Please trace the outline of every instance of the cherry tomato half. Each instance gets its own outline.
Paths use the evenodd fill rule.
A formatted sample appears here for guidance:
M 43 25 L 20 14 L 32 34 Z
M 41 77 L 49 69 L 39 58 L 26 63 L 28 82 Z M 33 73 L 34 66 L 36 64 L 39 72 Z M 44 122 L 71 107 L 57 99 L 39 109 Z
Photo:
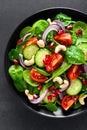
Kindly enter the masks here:
M 30 76 L 34 81 L 44 83 L 48 78 L 45 76 L 39 73 L 36 69 L 32 69 L 30 73 Z
M 72 44 L 72 37 L 70 33 L 63 33 L 61 34 L 56 36 L 53 38 L 62 44 L 67 45 L 68 46 Z
M 72 80 L 76 79 L 79 75 L 80 66 L 78 65 L 72 65 L 68 72 L 68 77 L 71 81 Z
M 78 97 L 78 95 L 74 96 L 65 95 L 62 100 L 62 104 L 61 102 L 62 107 L 64 110 L 68 110 L 74 103 L 76 101 Z
M 51 57 L 50 64 L 49 61 L 47 65 L 46 63 L 46 70 L 47 72 L 51 72 L 56 69 L 62 64 L 63 60 L 63 56 L 62 55 L 58 53 L 55 53 L 50 56 Z
M 24 48 L 29 45 L 32 44 L 37 44 L 38 39 L 36 38 L 38 37 L 33 37 L 30 39 L 25 43 L 23 48 Z

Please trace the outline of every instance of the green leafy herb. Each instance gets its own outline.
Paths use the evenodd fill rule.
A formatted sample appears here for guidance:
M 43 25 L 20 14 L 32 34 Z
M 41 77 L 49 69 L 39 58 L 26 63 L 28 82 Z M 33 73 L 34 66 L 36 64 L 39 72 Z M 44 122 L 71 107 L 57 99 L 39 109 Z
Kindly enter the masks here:
M 76 109 L 80 108 L 82 105 L 78 102 L 72 106 L 74 107 L 72 108 Z
M 41 38 L 42 33 L 43 33 L 48 26 L 50 24 L 45 20 L 42 19 L 37 21 L 33 24 L 32 28 L 36 30 L 35 31 L 34 35 L 37 36 L 39 37 L 37 38 Z
M 11 65 L 9 68 L 9 74 L 13 80 L 16 80 L 17 78 L 22 79 L 23 75 L 23 68 L 19 65 L 15 66 L 17 65 Z
M 65 60 L 64 61 L 60 67 L 52 73 L 52 76 L 45 82 L 47 83 L 53 79 L 54 78 L 61 75 L 62 74 L 71 67 L 71 64 L 69 63 Z
M 56 20 L 59 20 L 63 22 L 65 26 L 67 26 L 73 22 L 72 19 L 72 18 L 65 14 L 61 13 L 59 15 L 58 13 L 55 17 Z
M 67 63 L 76 64 L 84 64 L 85 62 L 85 55 L 83 51 L 76 46 L 72 46 L 68 47 L 65 53 L 67 61 L 69 62 Z
M 23 80 L 18 77 L 14 80 L 14 82 L 15 88 L 20 92 L 24 92 L 27 87 L 26 84 Z
M 57 111 L 58 107 L 53 103 L 49 102 L 51 103 L 48 103 L 44 105 L 41 105 L 47 108 L 48 110 L 53 111 L 51 112 Z
M 19 59 L 19 53 L 17 49 L 11 49 L 11 50 L 8 55 L 10 60 L 14 61 L 12 60 L 16 59 Z

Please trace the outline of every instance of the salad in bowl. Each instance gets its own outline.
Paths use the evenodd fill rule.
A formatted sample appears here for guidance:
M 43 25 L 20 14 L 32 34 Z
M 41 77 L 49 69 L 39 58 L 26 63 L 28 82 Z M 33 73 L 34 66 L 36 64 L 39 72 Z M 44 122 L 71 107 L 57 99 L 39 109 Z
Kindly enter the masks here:
M 49 111 L 54 112 L 58 111 L 59 106 L 64 111 L 68 111 L 71 109 L 78 109 L 83 106 L 85 105 L 85 100 L 87 96 L 87 23 L 82 20 L 75 20 L 69 15 L 63 12 L 57 12 L 54 17 L 50 17 L 50 16 L 46 19 L 42 18 L 37 20 L 31 25 L 27 25 L 23 27 L 17 35 L 18 35 L 18 37 L 15 44 L 16 46 L 15 47 L 10 49 L 8 56 L 11 63 L 9 67 L 8 72 L 10 76 L 12 79 L 15 89 L 19 92 L 24 94 L 30 104 L 34 104 L 33 105 Z

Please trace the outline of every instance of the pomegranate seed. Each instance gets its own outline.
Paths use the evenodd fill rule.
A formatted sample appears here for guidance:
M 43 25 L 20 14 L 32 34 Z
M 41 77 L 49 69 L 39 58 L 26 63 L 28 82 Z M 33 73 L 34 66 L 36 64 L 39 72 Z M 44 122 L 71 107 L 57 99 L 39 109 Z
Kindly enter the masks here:
M 52 94 L 53 97 L 57 97 L 57 95 L 55 92 L 53 93 Z
M 41 85 L 39 85 L 38 88 L 38 90 L 41 90 L 43 86 Z
M 33 98 L 36 99 L 38 98 L 38 95 L 34 94 L 33 93 Z
M 72 25 L 71 25 L 67 26 L 68 31 L 69 30 L 72 30 L 73 26 L 72 28 Z
M 80 29 L 76 31 L 77 36 L 78 35 L 82 35 L 82 30 Z
M 55 86 L 50 86 L 49 90 L 51 91 L 54 90 Z
M 63 30 L 59 30 L 58 33 L 58 35 L 63 34 L 65 32 Z
M 49 64 L 51 60 L 51 56 L 50 55 L 46 55 L 44 61 L 43 59 L 43 63 L 46 65 Z
M 17 44 L 20 44 L 22 41 L 20 38 L 17 42 Z
M 51 49 L 54 48 L 54 42 L 52 42 L 51 44 L 50 42 L 50 47 Z
M 86 79 L 82 79 L 83 86 L 84 85 L 86 85 L 87 84 L 87 80 Z
M 20 62 L 16 59 L 13 60 L 13 61 L 15 65 L 18 65 L 19 63 Z
M 48 95 L 48 101 L 51 102 L 52 100 L 52 95 Z
M 60 91 L 59 90 L 55 90 L 55 92 L 58 96 L 60 93 Z

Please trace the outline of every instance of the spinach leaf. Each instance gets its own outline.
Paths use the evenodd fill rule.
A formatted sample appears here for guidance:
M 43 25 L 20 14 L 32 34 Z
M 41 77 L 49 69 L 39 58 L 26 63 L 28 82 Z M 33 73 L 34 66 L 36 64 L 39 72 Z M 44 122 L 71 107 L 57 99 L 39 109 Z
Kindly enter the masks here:
M 25 80 L 23 80 L 18 77 L 16 77 L 16 79 L 14 81 L 15 88 L 20 92 L 24 92 L 27 87 L 25 82 L 23 81 Z
M 72 46 L 68 47 L 65 53 L 66 58 L 68 62 L 68 63 L 75 64 L 84 64 L 85 62 L 85 55 L 83 51 L 76 46 Z
M 58 107 L 53 103 L 52 102 L 48 103 L 44 105 L 41 105 L 47 108 L 48 110 L 53 111 L 51 112 L 57 111 Z
M 19 53 L 17 49 L 11 49 L 11 50 L 8 55 L 10 60 L 14 61 L 12 60 L 16 59 L 19 59 Z
M 68 63 L 65 59 L 64 61 L 60 67 L 54 71 L 53 70 L 52 76 L 45 82 L 47 83 L 53 79 L 54 78 L 61 75 L 62 74 L 70 68 L 72 64 Z
M 41 37 L 42 34 L 49 25 L 49 24 L 46 20 L 42 19 L 37 21 L 33 24 L 32 29 L 35 29 L 34 35 L 38 37 L 38 38 L 42 38 Z
M 67 26 L 73 22 L 72 19 L 72 18 L 65 14 L 61 13 L 58 14 L 54 17 L 56 18 L 54 19 L 59 20 L 63 22 L 65 26 Z
M 10 66 L 8 72 L 9 70 L 9 74 L 13 80 L 16 80 L 17 78 L 22 79 L 23 75 L 23 68 L 19 65 L 15 66 L 17 65 L 12 65 Z
M 82 78 L 86 78 L 87 80 L 87 73 L 83 73 L 80 75 Z

